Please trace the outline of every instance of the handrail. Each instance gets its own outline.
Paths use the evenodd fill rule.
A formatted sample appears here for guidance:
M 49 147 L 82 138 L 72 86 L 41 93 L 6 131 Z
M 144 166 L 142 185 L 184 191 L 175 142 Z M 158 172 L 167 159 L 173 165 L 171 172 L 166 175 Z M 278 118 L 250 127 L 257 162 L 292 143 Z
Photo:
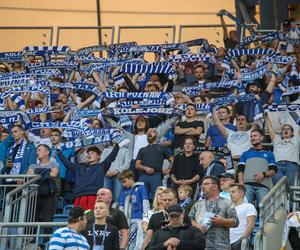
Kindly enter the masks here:
M 152 29 L 159 28 L 172 29 L 173 33 L 173 37 L 172 41 L 174 44 L 175 40 L 176 30 L 176 25 L 144 25 L 142 26 L 119 26 L 118 30 L 117 43 L 120 43 L 121 37 L 121 29 Z
M 179 25 L 179 29 L 178 42 L 181 42 L 182 38 L 182 29 L 189 28 L 220 28 L 223 26 L 220 24 L 200 24 L 198 25 Z M 235 24 L 227 24 L 226 27 L 235 27 Z
M 0 26 L 0 30 L 3 29 L 25 29 L 23 30 L 30 29 L 46 29 L 50 30 L 49 43 L 50 47 L 52 45 L 53 39 L 53 28 L 54 30 L 53 26 Z
M 10 205 L 11 203 L 10 198 L 17 193 L 27 187 L 28 187 L 33 184 L 37 182 L 41 177 L 41 175 L 15 175 L 17 176 L 9 175 L 5 175 L 9 178 L 18 179 L 30 177 L 34 177 L 23 184 L 9 192 L 6 196 L 6 204 Z
M 112 33 L 111 38 L 111 44 L 113 44 L 114 40 L 115 30 L 115 26 L 59 26 L 57 27 L 56 40 L 56 46 L 60 45 L 59 44 L 60 35 L 60 31 L 66 29 L 90 29 L 107 30 L 111 30 Z
M 281 207 L 288 208 L 287 195 L 287 188 L 288 178 L 284 175 L 279 181 L 262 200 L 259 204 L 260 212 L 259 228 L 262 233 L 263 233 L 263 228 L 266 222 L 272 222 L 274 219 L 275 211 L 279 208 Z

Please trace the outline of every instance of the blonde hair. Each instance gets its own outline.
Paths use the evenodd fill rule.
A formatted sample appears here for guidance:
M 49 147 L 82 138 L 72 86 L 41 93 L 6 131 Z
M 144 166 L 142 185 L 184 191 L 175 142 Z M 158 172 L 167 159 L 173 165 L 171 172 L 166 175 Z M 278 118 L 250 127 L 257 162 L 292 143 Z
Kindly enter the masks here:
M 167 188 L 163 186 L 158 186 L 156 190 L 153 202 L 153 209 L 154 211 L 158 211 L 159 210 L 158 197 L 159 193 L 163 193 L 161 191 L 165 190 Z

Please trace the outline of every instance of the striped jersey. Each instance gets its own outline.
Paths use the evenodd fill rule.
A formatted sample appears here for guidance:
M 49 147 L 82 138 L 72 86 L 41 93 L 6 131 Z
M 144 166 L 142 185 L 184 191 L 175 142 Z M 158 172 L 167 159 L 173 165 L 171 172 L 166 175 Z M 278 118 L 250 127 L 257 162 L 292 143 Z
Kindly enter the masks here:
M 53 234 L 49 243 L 49 250 L 59 250 L 63 249 L 68 250 L 83 250 L 90 249 L 90 247 L 85 237 L 74 230 L 73 230 L 68 227 L 64 227 L 56 230 Z

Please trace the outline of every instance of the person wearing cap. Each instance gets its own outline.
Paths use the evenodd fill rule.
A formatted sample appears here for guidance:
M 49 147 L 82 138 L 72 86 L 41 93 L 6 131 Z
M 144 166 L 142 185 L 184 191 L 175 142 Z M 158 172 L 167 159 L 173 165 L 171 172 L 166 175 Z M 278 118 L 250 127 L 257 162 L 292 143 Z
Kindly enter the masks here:
M 254 100 L 236 103 L 235 107 L 237 115 L 238 114 L 242 114 L 246 116 L 248 122 L 252 122 L 257 119 L 256 118 L 257 115 L 256 110 L 260 111 L 262 110 L 262 106 L 268 103 L 273 92 L 276 80 L 274 72 L 271 72 L 272 76 L 268 79 L 268 81 L 266 89 L 262 91 L 263 86 L 261 85 L 265 85 L 264 80 L 260 79 L 257 79 L 252 82 L 249 83 L 246 88 L 246 94 L 255 94 L 256 99 Z
M 104 177 L 109 168 L 111 164 L 115 159 L 118 153 L 120 146 L 124 146 L 128 141 L 124 140 L 114 146 L 113 150 L 109 155 L 103 162 L 99 163 L 101 154 L 101 150 L 96 146 L 90 146 L 87 150 L 88 157 L 88 161 L 83 164 L 79 164 L 73 163 L 66 159 L 61 150 L 57 148 L 57 156 L 66 167 L 72 171 L 76 173 L 75 185 L 74 192 L 75 199 L 74 204 L 76 206 L 80 206 L 86 210 L 93 209 L 95 202 L 96 198 L 96 194 L 99 188 L 103 187 Z
M 204 235 L 198 230 L 194 227 L 184 224 L 183 218 L 185 214 L 183 210 L 179 204 L 174 204 L 167 209 L 168 219 L 169 217 L 169 223 L 164 227 L 155 232 L 150 243 L 146 249 L 149 250 L 177 249 L 196 250 L 201 250 L 205 248 L 205 244 Z
M 238 226 L 239 222 L 234 205 L 232 202 L 219 196 L 220 188 L 220 183 L 218 178 L 214 176 L 207 176 L 202 179 L 201 190 L 204 195 L 205 195 L 205 199 L 200 200 L 195 203 L 191 210 L 189 216 L 192 221 L 192 225 L 197 228 L 200 232 L 205 233 L 206 245 L 205 250 L 230 250 L 229 228 Z
M 230 228 L 230 238 L 231 250 L 241 250 L 242 239 L 249 239 L 255 225 L 255 221 L 257 216 L 257 212 L 253 204 L 244 202 L 245 186 L 237 183 L 230 185 L 230 193 L 231 199 L 234 203 L 237 214 L 239 221 L 238 227 Z
M 158 144 L 157 143 L 158 132 L 157 129 L 151 128 L 147 131 L 147 140 L 149 145 L 145 147 L 140 149 L 136 159 L 136 169 L 140 171 L 139 182 L 143 182 L 146 188 L 149 193 L 149 200 L 153 201 L 156 190 L 158 186 L 162 186 L 162 175 L 168 174 L 169 169 L 162 170 L 163 162 L 166 158 L 171 164 L 173 160 L 173 155 L 164 147 Z
M 220 197 L 230 200 L 231 200 L 230 192 L 229 192 L 231 185 L 235 183 L 235 177 L 232 173 L 228 173 L 226 172 L 218 176 L 220 183 L 220 187 L 222 191 L 220 193 Z M 244 195 L 244 203 L 248 203 L 248 201 L 246 197 Z
M 152 215 L 149 222 L 145 238 L 142 247 L 143 250 L 145 250 L 152 238 L 154 233 L 160 229 L 165 225 L 168 223 L 168 216 L 167 211 L 169 207 L 175 204 L 177 204 L 178 200 L 177 198 L 177 194 L 174 190 L 170 188 L 167 188 L 162 191 L 162 198 L 161 196 L 162 201 L 162 205 L 164 210 L 161 211 Z M 185 224 L 191 226 L 191 221 L 188 215 L 185 214 L 183 219 Z
M 77 206 L 72 208 L 69 214 L 68 221 L 68 225 L 65 227 L 57 229 L 52 235 L 49 244 L 49 250 L 58 250 L 69 249 L 86 250 L 90 249 L 87 239 L 79 233 L 85 230 L 87 222 L 85 212 L 82 208 Z

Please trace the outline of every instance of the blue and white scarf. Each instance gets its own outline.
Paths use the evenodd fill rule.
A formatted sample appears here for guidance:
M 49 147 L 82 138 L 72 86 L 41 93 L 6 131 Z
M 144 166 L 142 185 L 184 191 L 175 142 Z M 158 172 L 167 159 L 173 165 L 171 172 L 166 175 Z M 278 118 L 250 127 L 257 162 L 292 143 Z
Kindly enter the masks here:
M 82 120 L 83 121 L 78 121 L 60 122 L 33 122 L 31 128 L 28 129 L 30 130 L 34 129 L 49 128 L 58 128 L 69 129 L 82 130 L 85 136 L 88 137 L 92 137 L 93 135 L 91 128 L 90 128 L 86 122 Z
M 173 73 L 173 65 L 170 63 L 165 63 L 161 62 L 159 63 L 139 64 L 131 64 L 125 63 L 120 70 L 120 72 L 129 73 L 147 73 L 151 74 L 156 73 L 170 74 Z
M 70 47 L 66 46 L 28 46 L 23 49 L 24 54 L 25 53 L 31 56 L 44 56 L 45 54 L 52 55 L 64 55 L 68 54 L 71 50 L 70 51 Z
M 30 118 L 26 113 L 19 111 L 1 110 L 0 113 L 0 123 L 3 124 L 13 124 L 19 122 L 20 118 L 22 119 L 25 126 L 27 128 L 30 126 L 31 122 Z
M 29 81 L 33 79 L 33 75 L 31 74 L 10 74 L 12 75 L 2 76 L 0 78 L 0 88 L 12 87 L 25 85 L 29 84 Z
M 36 76 L 37 77 L 52 77 L 54 76 L 63 78 L 64 76 L 60 70 L 58 69 L 38 69 L 32 68 L 34 69 L 29 69 L 29 73 L 30 72 Z
M 120 134 L 120 130 L 119 130 L 115 128 L 101 128 L 99 129 L 91 129 L 93 138 L 94 137 L 98 137 L 103 136 L 108 134 L 111 135 L 114 133 L 115 134 L 116 132 Z M 63 134 L 64 137 L 66 138 L 70 138 L 85 137 L 85 135 L 83 131 L 79 130 L 65 130 Z
M 101 51 L 109 51 L 109 47 L 105 45 L 97 45 L 95 46 L 90 46 L 81 48 L 76 51 L 76 54 L 79 55 L 86 55 L 90 54 L 94 52 Z
M 171 115 L 175 113 L 177 111 L 173 108 L 157 107 L 153 107 L 145 108 L 147 107 L 143 108 L 107 108 L 106 111 L 108 115 L 115 115 L 113 116 L 120 115 L 140 115 L 155 116 L 160 114 Z
M 4 52 L 0 53 L 0 62 L 14 63 L 15 62 L 22 62 L 24 58 L 23 57 L 23 52 L 21 51 L 17 52 Z
M 47 62 L 29 63 L 25 63 L 25 67 L 30 70 L 33 69 L 61 69 L 70 70 L 74 70 L 79 68 L 79 63 L 70 61 L 53 61 L 55 62 L 50 61 L 52 62 Z
M 223 81 L 217 82 L 211 82 L 199 84 L 195 86 L 188 87 L 184 87 L 182 90 L 182 92 L 187 93 L 195 92 L 196 91 L 200 91 L 206 89 L 226 88 L 240 88 L 242 84 L 236 80 L 230 80 L 232 81 L 227 81 L 221 82 Z
M 111 99 L 168 99 L 169 97 L 170 96 L 166 93 L 162 92 L 103 92 L 102 95 L 104 98 Z
M 17 152 L 13 161 L 13 166 L 10 172 L 10 175 L 19 175 L 20 173 L 22 162 L 24 155 L 27 144 L 27 140 L 23 139 L 22 139 L 20 143 L 20 147 L 18 148 Z M 14 150 L 17 145 L 18 144 L 14 144 L 11 148 L 9 152 L 10 159 L 12 159 L 13 154 Z M 11 179 L 9 179 L 9 181 L 14 181 Z
M 300 110 L 300 104 L 271 104 L 266 107 L 264 107 L 265 112 L 266 111 L 273 112 L 295 112 Z
M 216 63 L 216 58 L 213 56 L 209 54 L 203 53 L 199 54 L 182 54 L 170 55 L 167 61 L 169 62 L 176 63 L 194 62 L 197 62 L 202 61 L 212 63 Z

